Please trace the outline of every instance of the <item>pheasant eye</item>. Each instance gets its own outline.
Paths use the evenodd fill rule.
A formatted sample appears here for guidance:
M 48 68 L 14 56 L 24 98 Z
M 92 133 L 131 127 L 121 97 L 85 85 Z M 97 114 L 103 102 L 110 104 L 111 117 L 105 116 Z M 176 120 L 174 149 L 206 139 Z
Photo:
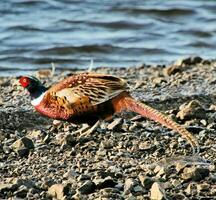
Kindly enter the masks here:
M 30 79 L 27 77 L 21 77 L 19 81 L 21 85 L 25 88 L 29 86 L 28 85 L 30 84 Z

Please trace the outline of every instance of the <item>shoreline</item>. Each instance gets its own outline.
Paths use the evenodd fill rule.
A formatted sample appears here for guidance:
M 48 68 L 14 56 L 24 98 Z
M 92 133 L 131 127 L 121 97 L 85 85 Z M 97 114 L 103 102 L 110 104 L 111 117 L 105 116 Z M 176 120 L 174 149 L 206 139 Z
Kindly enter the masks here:
M 167 66 L 141 66 L 133 68 L 101 68 L 93 69 L 94 72 L 110 74 L 121 77 L 127 80 L 133 97 L 169 115 L 176 121 L 187 128 L 198 139 L 201 149 L 199 156 L 191 156 L 191 146 L 177 134 L 165 128 L 154 122 L 138 117 L 133 114 L 115 116 L 110 122 L 103 122 L 95 127 L 87 135 L 88 125 L 74 125 L 67 122 L 57 122 L 43 117 L 36 113 L 31 106 L 27 93 L 19 85 L 16 77 L 0 77 L 1 92 L 0 97 L 0 117 L 2 121 L 0 125 L 0 198 L 18 197 L 28 199 L 50 199 L 54 198 L 78 199 L 153 199 L 155 193 L 164 198 L 176 199 L 193 198 L 216 198 L 216 170 L 215 166 L 216 160 L 216 141 L 215 137 L 216 125 L 216 60 L 204 60 L 198 57 L 192 57 L 177 61 Z M 41 80 L 45 81 L 48 86 L 72 73 L 78 72 L 73 70 L 69 70 L 50 77 L 49 72 L 41 71 L 35 73 Z

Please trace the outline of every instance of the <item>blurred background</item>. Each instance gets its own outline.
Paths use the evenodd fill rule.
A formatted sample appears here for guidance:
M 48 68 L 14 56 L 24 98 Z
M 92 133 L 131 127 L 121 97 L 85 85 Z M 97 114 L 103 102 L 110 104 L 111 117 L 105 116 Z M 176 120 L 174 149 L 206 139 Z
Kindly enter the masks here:
M 105 66 L 114 67 L 123 67 L 136 66 L 143 63 L 148 64 L 166 64 L 179 58 L 195 55 L 201 56 L 205 58 L 215 58 L 216 48 L 216 1 L 198 0 L 172 0 L 168 1 L 160 0 L 143 1 L 139 0 L 117 0 L 113 1 L 107 0 L 28 0 L 0 0 L 0 76 L 7 75 L 17 75 L 30 72 L 39 69 L 50 68 L 53 62 L 58 69 L 75 68 L 88 68 L 91 59 L 94 59 L 94 67 L 101 67 Z

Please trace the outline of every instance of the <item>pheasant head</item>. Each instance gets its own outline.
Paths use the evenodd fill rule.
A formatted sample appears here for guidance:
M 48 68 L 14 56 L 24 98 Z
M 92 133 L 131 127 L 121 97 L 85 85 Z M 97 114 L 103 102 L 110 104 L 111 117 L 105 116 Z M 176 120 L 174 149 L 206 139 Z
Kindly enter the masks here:
M 31 98 L 31 102 L 33 106 L 36 106 L 36 104 L 39 104 L 43 97 L 47 89 L 36 77 L 30 76 L 24 76 L 26 77 L 21 77 L 19 80 L 20 84 L 26 89 L 27 89 L 30 94 Z

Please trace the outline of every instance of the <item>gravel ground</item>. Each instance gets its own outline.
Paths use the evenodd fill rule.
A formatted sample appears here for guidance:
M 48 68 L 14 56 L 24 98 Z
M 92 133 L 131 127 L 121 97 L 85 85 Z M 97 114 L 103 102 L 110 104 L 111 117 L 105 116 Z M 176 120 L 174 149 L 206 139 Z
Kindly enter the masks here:
M 176 121 L 184 126 L 197 137 L 201 147 L 199 155 L 192 155 L 191 146 L 176 133 L 165 128 L 154 122 L 145 119 L 133 113 L 124 113 L 116 115 L 109 122 L 105 121 L 97 123 L 92 127 L 86 124 L 77 125 L 66 122 L 54 121 L 41 116 L 31 107 L 29 97 L 26 92 L 19 86 L 17 77 L 0 77 L 0 199 L 7 199 L 91 199 L 126 199 L 131 200 L 140 199 L 175 199 L 179 200 L 188 199 L 216 199 L 216 116 L 216 61 L 194 57 L 178 61 L 168 66 L 139 66 L 131 68 L 101 68 L 93 70 L 99 73 L 107 73 L 125 78 L 128 82 L 134 97 L 169 115 Z M 80 72 L 78 70 L 61 72 L 49 78 L 49 71 L 44 70 L 34 73 L 49 86 L 67 75 Z

